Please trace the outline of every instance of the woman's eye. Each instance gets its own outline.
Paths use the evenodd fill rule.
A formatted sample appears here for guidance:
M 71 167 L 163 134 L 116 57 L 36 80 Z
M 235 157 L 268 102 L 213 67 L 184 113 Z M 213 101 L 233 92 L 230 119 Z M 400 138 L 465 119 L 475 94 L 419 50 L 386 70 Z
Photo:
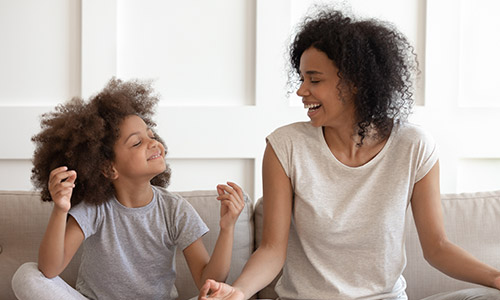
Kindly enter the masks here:
M 316 79 L 311 79 L 310 82 L 313 83 L 318 83 L 321 81 Z
M 140 145 L 141 143 L 141 141 L 136 142 L 138 143 L 133 144 L 133 147 L 136 147 Z

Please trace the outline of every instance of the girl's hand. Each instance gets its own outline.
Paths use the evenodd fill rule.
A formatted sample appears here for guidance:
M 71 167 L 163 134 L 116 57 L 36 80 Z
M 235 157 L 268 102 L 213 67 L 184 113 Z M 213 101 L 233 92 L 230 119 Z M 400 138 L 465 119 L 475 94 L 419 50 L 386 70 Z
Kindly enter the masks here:
M 70 170 L 68 172 L 68 168 L 64 166 L 55 169 L 51 171 L 49 179 L 48 187 L 51 197 L 55 204 L 54 209 L 58 209 L 63 212 L 67 213 L 71 207 L 71 203 L 70 201 L 73 189 L 75 186 L 75 181 L 77 176 L 76 171 Z
M 207 280 L 200 290 L 200 293 L 198 299 L 199 300 L 219 299 L 220 300 L 244 300 L 244 294 L 239 290 L 231 286 L 224 283 L 217 282 L 213 280 Z
M 221 229 L 225 229 L 230 228 L 234 226 L 238 217 L 243 209 L 245 204 L 242 189 L 236 184 L 231 182 L 227 182 L 227 186 L 222 184 L 217 185 L 217 191 L 219 195 L 217 198 L 221 203 L 221 214 L 220 225 Z

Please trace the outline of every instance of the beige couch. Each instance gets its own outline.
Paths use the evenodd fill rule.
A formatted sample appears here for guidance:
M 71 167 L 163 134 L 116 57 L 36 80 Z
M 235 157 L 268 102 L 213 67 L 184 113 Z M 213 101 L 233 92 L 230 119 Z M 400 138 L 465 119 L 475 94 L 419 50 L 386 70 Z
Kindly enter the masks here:
M 15 299 L 10 284 L 13 273 L 22 263 L 37 260 L 38 247 L 51 211 L 51 203 L 41 203 L 38 193 L 17 191 L 0 191 L 0 299 L 5 300 Z M 483 261 L 500 269 L 500 191 L 470 194 L 442 195 L 446 228 L 450 239 L 472 253 Z M 408 263 L 405 274 L 408 284 L 407 292 L 410 299 L 418 299 L 431 294 L 473 286 L 447 277 L 432 269 L 423 259 L 413 223 L 410 215 L 408 219 L 407 255 Z M 260 200 L 254 208 L 247 197 L 247 205 L 237 222 L 236 237 L 234 246 L 232 268 L 228 281 L 232 283 L 255 248 L 254 243 L 259 243 L 262 230 L 262 206 Z M 215 199 L 216 191 L 192 191 L 190 192 L 180 192 L 198 211 L 212 231 L 204 237 L 205 244 L 209 250 L 213 249 L 218 230 L 219 203 Z M 179 292 L 179 299 L 187 299 L 198 294 L 183 258 L 179 253 L 177 259 L 178 276 L 176 285 Z M 79 259 L 78 253 L 69 266 L 60 276 L 71 284 L 75 283 Z M 258 298 L 271 298 L 276 297 L 271 286 L 258 293 Z

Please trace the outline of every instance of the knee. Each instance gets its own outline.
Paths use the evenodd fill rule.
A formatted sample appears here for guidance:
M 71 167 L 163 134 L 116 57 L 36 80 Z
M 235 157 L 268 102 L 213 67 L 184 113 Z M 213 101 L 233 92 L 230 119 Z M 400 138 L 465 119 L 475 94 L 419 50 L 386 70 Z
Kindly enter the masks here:
M 33 281 L 43 275 L 39 270 L 37 263 L 31 262 L 27 262 L 29 263 L 25 263 L 19 267 L 13 276 L 11 283 L 13 291 L 17 295 L 27 288 L 32 285 Z
M 492 300 L 496 299 L 496 300 L 500 299 L 500 290 L 499 290 L 492 288 L 483 288 L 479 298 L 477 299 L 486 300 Z
M 465 299 L 478 300 L 496 300 L 500 299 L 500 290 L 499 290 L 492 288 L 485 287 L 482 287 L 478 288 L 473 288 L 469 290 L 469 296 L 470 297 Z

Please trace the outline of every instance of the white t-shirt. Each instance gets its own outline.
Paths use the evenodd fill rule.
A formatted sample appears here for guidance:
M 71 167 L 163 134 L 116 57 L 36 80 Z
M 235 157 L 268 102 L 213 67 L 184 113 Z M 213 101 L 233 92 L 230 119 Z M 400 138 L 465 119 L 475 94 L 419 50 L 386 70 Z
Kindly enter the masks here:
M 134 208 L 125 207 L 114 198 L 98 206 L 81 203 L 71 209 L 69 213 L 75 218 L 84 233 L 83 252 L 76 285 L 78 291 L 90 299 L 176 299 L 178 294 L 174 285 L 176 276 L 175 267 L 175 259 L 176 248 L 184 249 L 206 233 L 208 228 L 193 207 L 184 199 L 180 196 L 169 192 L 163 188 L 153 186 L 154 197 L 152 201 L 144 207 Z
M 300 122 L 281 127 L 267 137 L 292 185 L 294 194 L 292 219 L 286 260 L 282 276 L 275 288 L 281 299 L 406 299 L 406 283 L 402 275 L 406 262 L 404 243 L 405 217 L 415 183 L 424 177 L 438 159 L 435 143 L 432 138 L 414 124 L 395 124 L 384 148 L 371 160 L 361 167 L 349 167 L 337 160 L 330 150 L 323 136 L 322 128 L 313 127 L 309 122 Z

